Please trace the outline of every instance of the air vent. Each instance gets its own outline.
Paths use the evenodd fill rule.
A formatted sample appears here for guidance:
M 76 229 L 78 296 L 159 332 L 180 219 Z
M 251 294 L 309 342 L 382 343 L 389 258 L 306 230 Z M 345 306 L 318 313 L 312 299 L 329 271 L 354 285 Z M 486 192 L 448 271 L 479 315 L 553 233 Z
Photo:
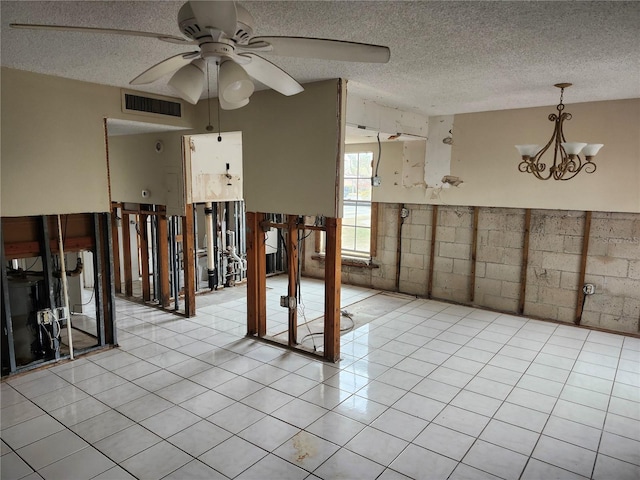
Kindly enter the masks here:
M 160 97 L 147 95 L 143 96 L 132 92 L 122 91 L 122 108 L 123 112 L 143 114 L 152 116 L 156 116 L 182 118 L 182 102 Z

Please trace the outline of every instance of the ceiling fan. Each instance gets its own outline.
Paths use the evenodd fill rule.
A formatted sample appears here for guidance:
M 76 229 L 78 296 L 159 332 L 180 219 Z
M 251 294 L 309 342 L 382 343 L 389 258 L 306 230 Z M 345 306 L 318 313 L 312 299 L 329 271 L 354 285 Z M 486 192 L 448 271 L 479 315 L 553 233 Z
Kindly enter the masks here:
M 275 36 L 253 36 L 254 19 L 246 9 L 233 1 L 192 1 L 183 4 L 178 13 L 178 25 L 185 38 L 157 33 L 126 30 L 85 27 L 12 23 L 10 27 L 17 28 L 69 31 L 151 37 L 167 42 L 184 45 L 196 45 L 197 49 L 170 57 L 151 67 L 132 80 L 129 84 L 140 85 L 152 83 L 169 74 L 174 73 L 168 83 L 181 98 L 193 104 L 198 102 L 204 87 L 208 60 L 214 60 L 219 67 L 218 84 L 218 97 L 221 108 L 229 110 L 246 106 L 255 87 L 250 77 L 286 96 L 294 95 L 303 91 L 303 87 L 290 75 L 258 54 L 265 54 L 355 62 L 386 63 L 390 58 L 390 49 L 385 46 L 318 38 Z

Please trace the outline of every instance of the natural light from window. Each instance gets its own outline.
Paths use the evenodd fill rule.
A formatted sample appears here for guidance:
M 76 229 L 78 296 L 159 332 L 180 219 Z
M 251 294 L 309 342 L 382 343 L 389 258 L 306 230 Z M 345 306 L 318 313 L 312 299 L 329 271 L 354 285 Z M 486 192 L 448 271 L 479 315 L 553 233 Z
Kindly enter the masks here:
M 371 245 L 371 206 L 372 188 L 371 182 L 373 163 L 373 152 L 345 153 L 344 168 L 344 202 L 342 232 L 342 254 L 348 256 L 369 257 Z

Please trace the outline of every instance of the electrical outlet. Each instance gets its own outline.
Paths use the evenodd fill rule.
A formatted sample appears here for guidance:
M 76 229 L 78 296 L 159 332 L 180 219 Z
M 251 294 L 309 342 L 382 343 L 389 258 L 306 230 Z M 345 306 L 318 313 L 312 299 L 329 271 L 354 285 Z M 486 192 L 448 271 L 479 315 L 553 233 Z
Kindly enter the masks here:
M 593 284 L 585 284 L 583 287 L 583 293 L 586 295 L 591 295 L 595 294 L 595 285 Z
M 287 308 L 291 310 L 297 308 L 297 302 L 295 297 L 284 296 L 280 296 L 280 306 L 284 308 Z
M 381 186 L 381 177 L 377 176 L 375 176 L 371 178 L 371 183 L 373 187 L 377 187 Z

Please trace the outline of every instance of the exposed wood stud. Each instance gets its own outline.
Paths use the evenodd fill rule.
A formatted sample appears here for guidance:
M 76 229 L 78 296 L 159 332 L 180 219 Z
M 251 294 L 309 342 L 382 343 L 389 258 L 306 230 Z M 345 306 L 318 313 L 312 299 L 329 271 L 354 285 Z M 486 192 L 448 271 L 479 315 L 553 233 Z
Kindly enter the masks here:
M 288 295 L 289 299 L 297 299 L 298 270 L 298 260 L 299 256 L 298 247 L 298 234 L 297 216 L 293 215 L 288 215 L 287 255 L 288 271 Z M 297 323 L 298 319 L 297 306 L 294 308 L 288 308 L 288 346 L 294 346 L 297 344 Z
M 518 314 L 522 315 L 524 312 L 526 297 L 526 291 L 529 250 L 530 236 L 531 214 L 531 209 L 527 208 L 525 211 L 523 240 L 522 259 L 520 282 L 520 288 L 518 308 Z
M 43 271 L 44 285 L 48 298 L 49 307 L 53 309 L 56 307 L 52 270 L 53 265 L 49 228 L 49 220 L 47 216 L 39 216 L 40 226 L 40 254 Z
M 371 213 L 370 252 L 370 257 L 377 257 L 378 223 L 378 218 L 379 206 L 378 202 L 371 202 Z
M 112 249 L 113 253 L 113 267 L 115 290 L 116 293 L 122 293 L 120 265 L 120 246 L 117 222 L 117 206 L 113 204 L 111 216 Z
M 402 213 L 405 207 L 403 202 L 399 207 L 397 218 L 396 245 L 396 265 L 395 286 L 395 290 L 399 292 L 400 290 L 400 278 L 402 259 L 402 227 L 404 223 L 404 218 L 402 217 Z
M 97 321 L 97 341 L 100 346 L 104 346 L 106 342 L 105 335 L 105 325 L 108 314 L 107 301 L 105 297 L 105 293 L 108 287 L 107 283 L 108 279 L 103 270 L 103 266 L 105 266 L 104 250 L 101 241 L 100 214 L 96 213 L 93 215 L 95 246 L 93 253 L 94 284 L 95 294 L 95 301 Z
M 325 283 L 325 311 L 324 334 L 324 358 L 330 361 L 335 362 L 340 359 L 340 299 L 341 277 L 341 244 L 342 222 L 342 218 L 326 218 L 326 225 Z
M 131 297 L 133 293 L 132 265 L 131 260 L 131 247 L 130 230 L 129 215 L 125 213 L 122 213 L 122 218 L 121 222 L 122 228 L 122 243 L 123 263 L 124 273 L 125 295 Z
M 107 309 L 107 314 L 105 317 L 104 328 L 105 332 L 104 336 L 106 343 L 117 345 L 117 332 L 116 325 L 115 302 L 114 273 L 115 263 L 113 259 L 113 246 L 112 242 L 113 234 L 111 230 L 111 222 L 107 214 L 104 214 L 104 231 L 103 235 L 104 241 L 104 246 L 103 248 L 105 260 L 105 267 L 104 272 L 106 287 L 105 293 Z
M 470 284 L 469 301 L 473 304 L 475 297 L 476 266 L 477 258 L 477 249 L 478 231 L 479 209 L 477 206 L 473 208 L 473 230 L 472 235 L 471 258 Z
M 140 259 L 141 265 L 142 287 L 142 299 L 146 302 L 151 300 L 150 279 L 149 256 L 149 244 L 147 224 L 148 218 L 147 214 L 142 214 L 139 216 L 140 242 Z
M 194 267 L 195 245 L 194 236 L 193 213 L 193 204 L 186 204 L 185 215 L 182 219 L 183 255 L 184 277 L 185 313 L 186 317 L 191 317 L 195 316 L 196 309 L 195 294 L 195 271 Z
M 260 224 L 264 218 L 264 213 L 246 212 L 246 244 L 247 266 L 247 334 L 262 336 L 266 335 L 266 260 L 264 234 Z
M 580 325 L 582 318 L 585 296 L 583 289 L 586 273 L 586 269 L 588 257 L 588 252 L 590 236 L 592 213 L 590 210 L 585 213 L 585 219 L 583 236 L 583 240 L 581 260 L 578 287 L 578 295 L 574 322 L 576 325 Z
M 434 268 L 435 252 L 436 242 L 436 238 L 438 219 L 438 205 L 433 205 L 432 208 L 431 235 L 430 254 L 429 261 L 427 289 L 427 298 L 432 298 L 433 284 Z
M 158 243 L 157 249 L 158 253 L 159 285 L 159 295 L 157 295 L 160 301 L 160 305 L 165 308 L 169 307 L 171 294 L 170 293 L 169 249 L 168 222 L 165 207 L 160 207 L 161 211 L 158 217 L 158 229 L 157 233 Z

